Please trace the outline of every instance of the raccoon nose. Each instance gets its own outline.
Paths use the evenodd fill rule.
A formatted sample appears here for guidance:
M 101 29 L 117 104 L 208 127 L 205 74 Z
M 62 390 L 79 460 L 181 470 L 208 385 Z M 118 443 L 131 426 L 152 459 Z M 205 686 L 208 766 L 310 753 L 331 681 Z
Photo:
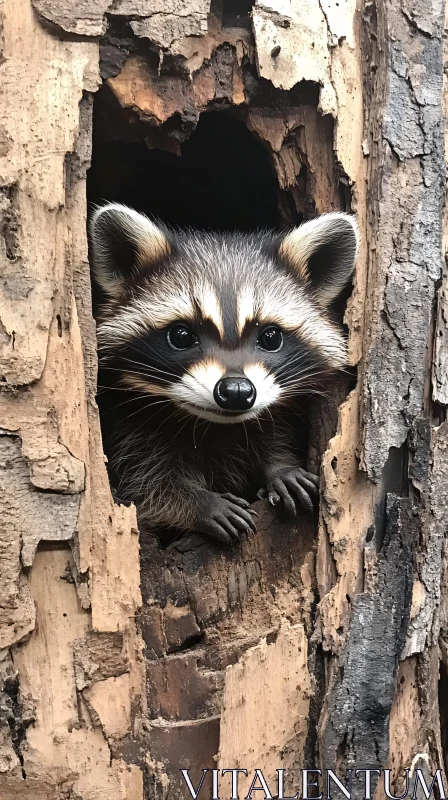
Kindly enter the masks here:
M 247 378 L 231 377 L 220 379 L 216 385 L 214 391 L 214 398 L 216 402 L 221 408 L 229 410 L 240 411 L 246 410 L 252 407 L 256 398 L 256 390 L 254 385 Z

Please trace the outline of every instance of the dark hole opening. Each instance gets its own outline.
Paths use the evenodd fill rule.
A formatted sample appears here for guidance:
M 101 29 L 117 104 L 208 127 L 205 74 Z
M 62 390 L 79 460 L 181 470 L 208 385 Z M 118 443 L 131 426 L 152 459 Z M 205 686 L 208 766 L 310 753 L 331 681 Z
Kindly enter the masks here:
M 196 131 L 181 146 L 181 157 L 162 150 L 149 149 L 144 141 L 109 141 L 104 136 L 105 132 L 100 126 L 95 135 L 92 163 L 88 180 L 88 196 L 91 203 L 101 203 L 107 200 L 123 203 L 171 225 L 209 230 L 237 230 L 248 231 L 260 228 L 276 228 L 279 224 L 278 201 L 278 187 L 268 153 L 243 124 L 229 112 L 210 112 L 201 115 Z
M 253 4 L 253 0 L 223 0 L 222 5 L 222 16 L 224 25 L 231 26 L 240 26 L 247 24 L 249 21 L 249 17 Z
M 245 110 L 211 110 L 189 120 L 174 114 L 161 129 L 139 119 L 131 110 L 119 107 L 106 83 L 95 98 L 92 165 L 88 173 L 88 200 L 91 205 L 112 202 L 122 203 L 174 227 L 208 230 L 248 232 L 262 228 L 276 229 L 301 223 L 302 218 L 316 214 L 313 192 L 313 171 L 308 169 L 307 150 L 293 144 L 300 141 L 299 127 L 288 143 L 293 158 L 297 153 L 298 165 L 296 180 L 293 186 L 281 189 L 275 173 L 271 153 L 248 129 L 244 121 Z M 300 450 L 305 456 L 308 450 L 308 438 L 313 442 L 309 468 L 318 472 L 320 456 L 336 423 L 336 409 L 347 393 L 343 378 L 337 378 L 329 391 L 328 402 L 331 418 L 325 431 L 317 433 L 320 423 L 316 414 L 311 434 L 302 421 L 308 419 L 308 402 L 301 398 L 298 410 L 302 423 L 297 422 L 297 437 L 300 441 Z M 280 100 L 296 106 L 312 104 L 313 99 L 301 85 Z M 274 91 L 266 82 L 258 81 L 256 90 L 262 93 L 264 106 L 270 107 L 270 94 Z M 225 1 L 222 12 L 230 18 L 238 3 Z M 329 120 L 322 117 L 322 138 L 330 138 Z M 341 319 L 350 286 L 339 299 Z M 167 545 L 172 539 L 171 532 L 166 536 L 160 531 L 159 541 Z M 93 286 L 94 311 L 98 309 L 98 290 Z M 245 15 L 250 11 L 250 3 L 244 3 Z M 105 416 L 103 407 L 101 411 L 104 432 Z M 250 101 L 256 107 L 260 98 Z M 118 491 L 116 499 L 124 502 Z M 112 489 L 115 482 L 111 472 Z M 338 183 L 336 191 L 343 191 Z

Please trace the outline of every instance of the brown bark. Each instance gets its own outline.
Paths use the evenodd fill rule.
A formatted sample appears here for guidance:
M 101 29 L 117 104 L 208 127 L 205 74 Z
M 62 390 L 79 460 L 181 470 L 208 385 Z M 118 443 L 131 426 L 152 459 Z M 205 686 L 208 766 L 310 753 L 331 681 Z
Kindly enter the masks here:
M 196 783 L 203 767 L 262 767 L 268 781 L 282 765 L 296 783 L 299 768 L 391 767 L 394 792 L 400 794 L 404 766 L 434 772 L 448 757 L 448 721 L 445 706 L 448 671 L 447 567 L 446 278 L 442 264 L 444 191 L 443 6 L 381 0 L 365 3 L 255 2 L 250 16 L 204 0 L 158 1 L 6 0 L 3 7 L 1 168 L 1 422 L 0 615 L 2 700 L 0 707 L 0 797 L 132 800 L 186 796 L 178 768 L 189 767 Z M 192 535 L 163 549 L 155 539 L 142 535 L 139 548 L 135 510 L 113 504 L 106 474 L 96 407 L 96 354 L 86 242 L 86 170 L 91 162 L 92 104 L 99 140 L 145 141 L 148 148 L 178 154 L 206 110 L 232 111 L 267 149 L 278 183 L 281 220 L 342 208 L 357 212 L 362 239 L 353 291 L 345 314 L 356 384 L 340 378 L 330 398 L 312 408 L 309 462 L 323 477 L 319 519 L 283 525 L 260 503 L 260 529 L 228 553 Z

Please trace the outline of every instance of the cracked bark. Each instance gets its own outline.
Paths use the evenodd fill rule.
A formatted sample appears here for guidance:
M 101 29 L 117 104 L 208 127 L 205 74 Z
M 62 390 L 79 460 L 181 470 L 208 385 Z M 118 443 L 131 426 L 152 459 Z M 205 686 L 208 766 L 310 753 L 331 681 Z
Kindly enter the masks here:
M 282 765 L 295 784 L 300 767 L 390 767 L 394 794 L 402 792 L 404 767 L 444 768 L 448 751 L 446 692 L 448 686 L 447 457 L 447 354 L 443 131 L 446 118 L 442 4 L 380 0 L 357 4 L 256 2 L 238 16 L 225 2 L 116 0 L 93 4 L 69 0 L 6 0 L 3 7 L 2 78 L 4 112 L 0 134 L 1 365 L 0 670 L 0 795 L 4 798 L 137 800 L 186 796 L 178 768 L 189 765 L 194 782 L 205 767 L 262 767 L 269 783 Z M 164 549 L 150 536 L 138 537 L 134 510 L 113 505 L 103 458 L 96 405 L 96 357 L 86 240 L 86 171 L 91 163 L 93 105 L 102 141 L 143 141 L 151 149 L 179 155 L 205 111 L 231 111 L 266 148 L 277 180 L 281 222 L 288 224 L 311 214 L 347 207 L 357 211 L 362 237 L 354 288 L 345 313 L 354 379 L 342 378 L 327 399 L 312 408 L 308 464 L 321 471 L 322 487 L 319 519 L 283 525 L 261 503 L 259 531 L 226 554 L 198 537 L 190 536 Z M 108 169 L 97 154 L 93 170 Z

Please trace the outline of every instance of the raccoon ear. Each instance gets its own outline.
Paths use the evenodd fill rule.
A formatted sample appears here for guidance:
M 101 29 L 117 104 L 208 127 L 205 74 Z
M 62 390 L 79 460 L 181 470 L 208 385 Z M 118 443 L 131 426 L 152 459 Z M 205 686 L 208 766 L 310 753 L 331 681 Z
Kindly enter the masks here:
M 170 253 L 170 245 L 164 233 L 150 220 L 145 216 L 132 209 L 120 204 L 109 204 L 97 209 L 93 214 L 90 226 L 90 237 L 93 273 L 96 281 L 110 299 L 119 299 L 122 294 L 129 279 L 136 272 L 154 264 Z
M 328 306 L 338 295 L 347 283 L 353 272 L 358 243 L 358 231 L 355 218 L 349 214 L 332 212 L 309 221 L 294 229 L 286 235 L 279 247 L 279 255 L 292 266 L 300 277 L 314 289 L 316 297 L 324 307 Z

